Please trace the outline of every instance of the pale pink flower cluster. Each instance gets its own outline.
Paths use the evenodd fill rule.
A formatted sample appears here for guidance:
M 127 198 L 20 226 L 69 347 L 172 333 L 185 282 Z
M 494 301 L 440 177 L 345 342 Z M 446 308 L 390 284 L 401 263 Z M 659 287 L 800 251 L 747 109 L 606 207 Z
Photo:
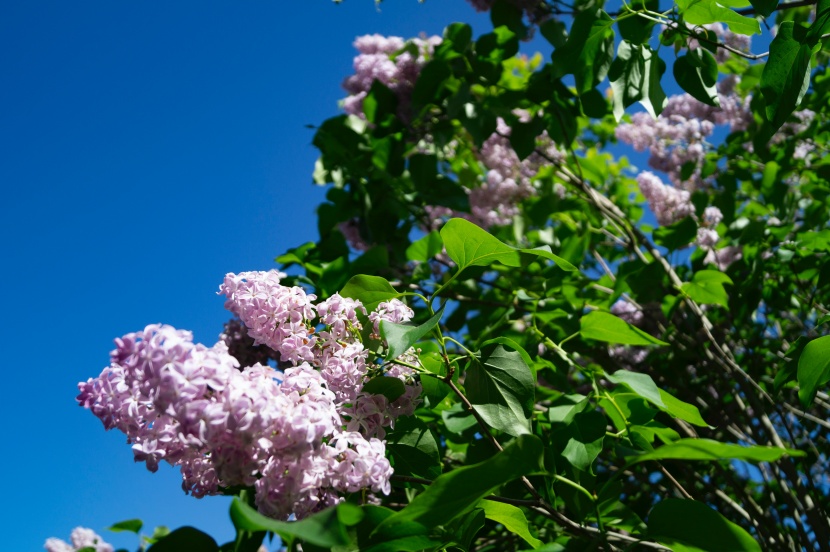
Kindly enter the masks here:
M 407 122 L 412 116 L 409 109 L 411 102 L 411 94 L 420 71 L 429 59 L 435 47 L 441 43 L 441 38 L 437 36 L 426 38 L 417 38 L 410 41 L 417 51 L 417 55 L 403 50 L 407 44 L 401 37 L 386 37 L 376 34 L 360 36 L 354 41 L 354 46 L 359 52 L 353 63 L 355 73 L 344 81 L 343 86 L 350 95 L 343 102 L 344 110 L 349 114 L 365 117 L 363 111 L 363 103 L 375 80 L 385 85 L 393 91 L 398 99 L 398 115 Z
M 694 207 L 690 201 L 690 192 L 664 184 L 659 177 L 648 171 L 643 171 L 636 178 L 640 188 L 657 220 L 660 225 L 669 225 L 691 215 L 694 211 Z
M 709 264 L 714 264 L 719 270 L 726 270 L 728 266 L 742 258 L 742 247 L 730 245 L 718 250 L 712 249 L 711 248 L 704 259 L 704 263 Z
M 752 121 L 752 115 L 749 109 L 749 98 L 741 99 L 734 91 L 737 76 L 730 76 L 718 84 L 719 96 L 721 107 L 717 108 L 704 104 L 687 94 L 672 96 L 660 116 L 655 119 L 643 111 L 632 115 L 632 123 L 619 124 L 614 133 L 620 141 L 630 144 L 638 151 L 650 151 L 649 164 L 654 169 L 665 172 L 676 187 L 692 191 L 698 188 L 702 183 L 700 172 L 705 155 L 709 148 L 706 140 L 714 131 L 716 125 L 728 125 L 731 131 L 746 130 Z M 695 166 L 689 177 L 684 180 L 681 176 L 682 169 L 688 162 Z
M 718 207 L 710 206 L 705 208 L 702 219 L 699 222 L 700 225 L 697 231 L 696 244 L 705 248 L 712 248 L 718 243 L 719 235 L 715 228 L 723 218 L 722 213 Z
M 342 500 L 339 493 L 362 490 L 388 493 L 392 469 L 385 455 L 382 427 L 391 425 L 397 416 L 413 413 L 420 387 L 409 374 L 402 374 L 397 366 L 386 374 L 405 380 L 406 394 L 392 404 L 383 404 L 381 424 L 370 432 L 361 423 L 353 423 L 354 405 L 364 396 L 360 390 L 368 378 L 367 353 L 360 340 L 358 313 L 366 313 L 360 302 L 335 295 L 314 305 L 314 295 L 278 284 L 282 274 L 275 271 L 228 274 L 219 291 L 227 296 L 226 306 L 246 324 L 252 339 L 274 350 L 282 362 L 293 365 L 282 373 L 259 363 L 241 369 L 223 340 L 211 347 L 193 343 L 191 333 L 156 324 L 118 339 L 109 365 L 98 377 L 79 384 L 78 402 L 99 417 L 107 429 L 117 428 L 127 435 L 137 461 L 144 461 L 150 471 L 156 471 L 161 460 L 181 468 L 184 490 L 198 497 L 221 493 L 226 487 L 254 486 L 256 503 L 262 513 L 276 518 L 301 517 Z M 406 320 L 406 309 L 391 303 L 376 318 L 393 317 L 397 322 Z
M 56 538 L 50 538 L 46 540 L 44 547 L 47 552 L 75 552 L 87 548 L 92 548 L 96 552 L 113 552 L 113 546 L 107 543 L 97 534 L 91 529 L 80 527 L 76 527 L 71 533 L 70 538 L 71 544 Z
M 610 310 L 612 314 L 614 314 L 628 323 L 634 325 L 639 325 L 643 319 L 643 311 L 626 299 L 620 298 L 612 306 Z
M 548 164 L 565 162 L 566 153 L 552 141 L 546 131 L 536 138 L 537 147 L 543 154 L 535 152 L 521 161 L 509 142 L 509 137 L 512 130 L 502 118 L 497 118 L 497 130 L 484 141 L 476 156 L 486 171 L 484 179 L 479 186 L 467 190 L 471 213 L 458 212 L 446 207 L 438 206 L 426 206 L 427 228 L 432 229 L 439 228 L 449 217 L 460 217 L 465 218 L 486 229 L 511 223 L 514 216 L 519 214 L 519 205 L 521 201 L 536 194 L 533 181 L 541 167 Z M 520 119 L 529 119 L 530 115 L 525 112 L 519 112 Z

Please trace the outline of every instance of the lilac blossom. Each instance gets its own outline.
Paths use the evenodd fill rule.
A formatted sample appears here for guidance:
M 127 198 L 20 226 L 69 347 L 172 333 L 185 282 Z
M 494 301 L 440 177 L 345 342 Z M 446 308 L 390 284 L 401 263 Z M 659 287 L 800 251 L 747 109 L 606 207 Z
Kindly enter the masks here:
M 435 47 L 441 43 L 441 37 L 417 38 L 410 41 L 417 51 L 417 56 L 409 51 L 402 51 L 407 43 L 400 37 L 386 37 L 377 34 L 360 36 L 354 41 L 354 46 L 359 52 L 353 63 L 355 73 L 344 81 L 343 86 L 350 95 L 343 100 L 343 107 L 346 113 L 363 117 L 363 102 L 376 79 L 392 90 L 398 99 L 398 114 L 405 122 L 413 118 L 410 111 L 411 95 L 420 71 L 430 58 Z
M 619 317 L 628 323 L 633 325 L 637 325 L 641 323 L 643 319 L 643 311 L 627 299 L 620 298 L 612 306 L 610 310 L 611 313 Z
M 76 527 L 71 533 L 70 539 L 72 544 L 56 538 L 49 538 L 45 543 L 44 547 L 47 552 L 75 552 L 87 548 L 91 548 L 98 552 L 113 552 L 114 548 L 101 537 L 92 530 L 84 527 Z
M 636 178 L 640 188 L 657 220 L 660 225 L 669 225 L 690 215 L 695 211 L 690 199 L 690 193 L 664 184 L 657 176 L 650 172 L 644 170 Z
M 732 245 L 716 250 L 711 248 L 704 259 L 704 263 L 716 265 L 720 270 L 726 270 L 732 263 L 741 259 L 742 257 L 742 247 Z
M 226 306 L 246 324 L 248 334 L 232 323 L 213 348 L 192 342 L 192 333 L 157 324 L 118 339 L 109 364 L 98 377 L 79 384 L 78 402 L 100 418 L 106 429 L 117 428 L 126 434 L 136 461 L 144 462 L 148 470 L 155 472 L 162 461 L 181 469 L 183 490 L 197 497 L 221 493 L 224 487 L 254 486 L 256 503 L 265 514 L 282 519 L 306 516 L 341 500 L 339 493 L 363 491 L 388 493 L 392 468 L 385 456 L 384 430 L 400 416 L 413 414 L 421 389 L 413 370 L 400 364 L 371 367 L 376 377 L 398 377 L 405 385 L 405 393 L 390 403 L 385 397 L 361 392 L 369 376 L 368 353 L 361 342 L 361 317 L 368 315 L 361 302 L 336 294 L 314 305 L 315 296 L 280 284 L 281 273 L 274 271 L 227 274 L 219 292 L 227 297 Z M 229 353 L 228 343 L 236 345 L 242 340 L 247 347 L 258 341 L 291 365 L 281 373 L 260 362 L 240 369 L 240 362 Z M 368 317 L 376 327 L 380 320 L 403 322 L 412 318 L 412 311 L 397 299 L 382 304 Z M 398 363 L 417 364 L 417 353 L 412 349 L 398 359 Z

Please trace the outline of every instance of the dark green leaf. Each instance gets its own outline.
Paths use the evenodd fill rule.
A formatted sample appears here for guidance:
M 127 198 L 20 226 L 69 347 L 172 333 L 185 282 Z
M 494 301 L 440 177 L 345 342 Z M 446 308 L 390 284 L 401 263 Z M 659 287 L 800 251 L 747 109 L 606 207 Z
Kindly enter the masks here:
M 386 439 L 387 443 L 386 447 L 395 462 L 395 472 L 401 474 L 409 474 L 433 479 L 441 475 L 441 469 L 439 448 L 431 432 L 424 422 L 415 417 L 402 417 L 397 420 L 394 431 L 387 433 Z
M 600 311 L 592 311 L 581 318 L 581 325 L 580 332 L 583 337 L 605 342 L 630 345 L 669 345 L 612 314 Z
M 798 360 L 797 376 L 799 387 L 799 398 L 804 408 L 808 408 L 812 403 L 819 387 L 830 381 L 830 336 L 823 336 L 808 342 Z
M 643 46 L 635 45 L 623 39 L 618 48 L 617 57 L 610 66 L 608 76 L 613 93 L 613 112 L 617 122 L 621 119 L 627 107 L 644 98 L 647 87 L 645 77 L 645 60 L 643 54 Z
M 666 64 L 650 47 L 644 46 L 643 52 L 645 63 L 645 73 L 646 95 L 639 101 L 651 115 L 655 118 L 660 115 L 668 102 L 667 98 L 661 84 L 662 77 L 666 70 Z
M 705 504 L 693 500 L 667 499 L 657 504 L 650 512 L 648 518 L 648 536 L 677 550 L 689 550 L 681 546 L 694 547 L 691 550 L 701 550 L 709 552 L 734 552 L 745 551 L 750 552 L 761 551 L 760 546 L 744 529 L 728 520 Z M 672 545 L 681 545 L 676 548 Z
M 667 226 L 662 226 L 654 230 L 653 234 L 655 243 L 667 248 L 670 251 L 675 251 L 689 244 L 696 238 L 698 225 L 691 217 L 686 217 L 679 221 Z
M 289 522 L 278 521 L 264 516 L 248 505 L 235 498 L 231 504 L 230 513 L 232 519 L 237 530 L 243 530 L 252 532 L 269 531 L 279 534 L 284 540 L 290 540 L 295 537 L 315 545 L 329 548 L 335 546 L 349 544 L 351 540 L 346 530 L 348 526 L 357 524 L 363 516 L 362 512 L 357 506 L 347 503 L 342 503 L 333 508 L 329 508 L 299 521 Z M 180 550 L 190 550 L 188 547 Z
M 806 29 L 790 20 L 780 24 L 777 34 L 770 44 L 770 55 L 762 73 L 760 85 L 765 107 L 765 114 L 772 133 L 783 125 L 800 103 L 809 86 L 811 49 Z
M 465 384 L 468 397 L 474 408 L 490 426 L 513 435 L 519 435 L 530 432 L 530 418 L 532 414 L 535 395 L 535 382 L 531 371 L 519 352 L 509 351 L 499 344 L 485 346 L 472 361 L 468 369 Z
M 751 3 L 755 10 L 757 14 L 763 17 L 768 17 L 774 12 L 778 5 L 778 0 L 750 0 Z
M 711 53 L 704 49 L 698 48 L 691 51 L 687 54 L 679 57 L 674 61 L 673 72 L 675 79 L 682 89 L 698 100 L 706 104 L 717 107 L 720 105 L 716 87 L 718 71 L 717 64 Z
M 574 467 L 582 471 L 589 471 L 593 462 L 602 450 L 606 429 L 606 418 L 596 410 L 587 412 L 581 412 L 575 415 L 572 422 L 568 425 L 567 433 L 570 437 L 562 454 Z
M 189 552 L 219 552 L 219 547 L 213 538 L 201 531 L 192 527 L 186 526 L 177 529 L 160 539 L 148 549 L 148 552 L 179 552 L 186 550 Z
M 362 387 L 362 391 L 369 394 L 376 394 L 385 396 L 391 402 L 393 402 L 405 393 L 405 385 L 401 380 L 395 377 L 379 376 L 372 379 Z
M 578 13 L 575 18 L 565 45 L 555 50 L 552 56 L 554 70 L 559 76 L 570 73 L 575 75 L 577 93 L 581 94 L 589 91 L 604 79 L 613 60 L 614 32 L 612 26 L 614 22 L 603 10 L 594 11 L 589 9 Z
M 416 496 L 408 506 L 383 521 L 376 529 L 372 537 L 375 542 L 381 542 L 396 534 L 401 525 L 411 524 L 424 530 L 440 525 L 444 525 L 474 508 L 478 501 L 493 492 L 497 487 L 523 476 L 540 472 L 543 447 L 539 438 L 531 435 L 522 435 L 508 444 L 503 451 L 478 464 L 458 468 L 437 478 L 424 492 Z

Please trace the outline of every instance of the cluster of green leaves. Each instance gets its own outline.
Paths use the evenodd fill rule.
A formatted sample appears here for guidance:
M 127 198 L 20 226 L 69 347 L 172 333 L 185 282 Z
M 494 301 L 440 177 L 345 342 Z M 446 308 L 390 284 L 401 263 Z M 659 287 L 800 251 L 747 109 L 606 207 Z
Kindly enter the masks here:
M 336 293 L 359 300 L 370 310 L 391 298 L 407 299 L 416 312 L 413 323 L 380 325 L 387 346 L 373 350 L 371 361 L 381 368 L 415 346 L 422 397 L 414 417 L 399 420 L 386 439 L 395 474 L 392 494 L 371 505 L 361 495 L 297 523 L 263 518 L 242 496 L 230 509 L 239 538 L 221 547 L 208 536 L 186 527 L 157 540 L 150 552 L 172 549 L 254 551 L 269 532 L 304 550 L 583 550 L 587 549 L 758 550 L 829 550 L 830 534 L 827 472 L 830 346 L 825 324 L 830 318 L 830 159 L 823 154 L 830 143 L 830 79 L 823 42 L 830 25 L 830 2 L 789 6 L 770 0 L 679 0 L 663 12 L 653 0 L 636 0 L 613 13 L 590 1 L 539 3 L 550 16 L 537 30 L 551 46 L 550 61 L 516 56 L 531 27 L 513 2 L 497 0 L 492 9 L 493 30 L 476 38 L 468 24 L 451 24 L 423 69 L 403 116 L 397 95 L 377 81 L 364 100 L 365 117 L 339 116 L 322 123 L 313 139 L 321 154 L 313 175 L 316 183 L 331 186 L 318 212 L 320 239 L 289 250 L 276 260 L 322 299 Z M 741 76 L 740 93 L 752 97 L 753 124 L 709 148 L 702 174 L 708 185 L 691 196 L 699 219 L 708 205 L 721 209 L 720 244 L 740 249 L 741 258 L 721 269 L 693 244 L 698 226 L 692 217 L 659 229 L 651 228 L 628 161 L 613 144 L 614 129 L 636 101 L 655 117 L 665 108 L 669 78 L 700 102 L 717 105 L 716 81 L 723 73 Z M 522 201 L 512 225 L 485 230 L 463 218 L 452 218 L 435 231 L 427 214 L 432 205 L 470 214 L 469 191 L 482 185 L 487 170 L 476 156 L 483 142 L 496 131 L 498 117 L 510 126 L 509 144 L 519 159 L 544 155 L 542 134 L 568 153 L 566 159 L 549 159 L 534 177 L 535 195 Z M 738 34 L 761 34 L 761 17 L 778 24 L 768 56 L 736 51 L 722 64 L 713 55 L 726 46 L 701 25 L 723 23 Z M 377 377 L 363 389 L 393 399 L 404 392 L 398 379 Z M 794 110 L 815 110 L 814 122 L 797 136 L 786 129 Z M 635 325 L 610 312 L 621 297 L 637 308 L 643 320 Z M 368 249 L 354 252 L 340 229 L 343 223 L 355 224 Z M 816 155 L 794 155 L 806 143 Z M 600 89 L 610 83 L 610 99 Z

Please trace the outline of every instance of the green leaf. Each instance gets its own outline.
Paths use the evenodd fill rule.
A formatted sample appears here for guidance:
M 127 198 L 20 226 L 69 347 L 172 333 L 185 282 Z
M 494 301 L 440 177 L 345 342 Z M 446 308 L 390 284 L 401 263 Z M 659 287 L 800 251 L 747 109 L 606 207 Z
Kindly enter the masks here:
M 808 408 L 812 403 L 819 387 L 830 381 L 830 336 L 823 336 L 808 342 L 798 360 L 797 378 L 799 386 L 799 398 L 804 408 Z
M 648 111 L 651 116 L 655 118 L 661 114 L 668 102 L 667 98 L 661 84 L 662 77 L 666 70 L 666 64 L 649 46 L 644 46 L 643 52 L 645 63 L 645 75 L 644 80 L 647 86 L 645 96 L 639 100 L 642 106 Z
M 694 425 L 702 427 L 710 427 L 702 417 L 697 407 L 691 404 L 678 399 L 664 390 L 660 389 L 660 396 L 665 406 L 662 410 L 677 418 L 679 418 Z
M 148 552 L 179 552 L 186 550 L 189 552 L 219 552 L 219 547 L 215 540 L 207 534 L 193 527 L 187 526 L 176 529 L 160 539 L 148 549 Z
M 126 531 L 138 534 L 143 526 L 143 521 L 139 519 L 131 519 L 116 523 L 109 527 L 108 530 L 114 532 L 121 532 Z
M 668 499 L 658 503 L 650 512 L 648 518 L 648 536 L 668 546 L 677 551 L 700 550 L 708 552 L 734 552 L 745 551 L 750 552 L 761 551 L 760 546 L 744 529 L 728 520 L 705 504 L 694 500 Z
M 630 345 L 667 345 L 669 344 L 650 335 L 612 314 L 600 311 L 592 311 L 581 318 L 581 325 L 580 334 L 586 338 L 605 342 Z
M 475 409 L 485 421 L 492 427 L 513 435 L 521 435 L 530 431 L 530 418 L 532 414 L 535 395 L 535 382 L 531 371 L 519 352 L 509 351 L 499 344 L 492 344 L 482 348 L 471 362 L 466 374 L 465 387 L 469 399 Z
M 567 74 L 574 74 L 578 94 L 587 93 L 604 79 L 613 60 L 614 32 L 612 26 L 614 22 L 603 10 L 593 11 L 589 9 L 579 12 L 574 19 L 567 42 L 561 48 L 557 48 L 552 55 L 554 71 L 560 76 Z
M 443 314 L 443 308 L 442 308 L 421 325 L 415 326 L 390 322 L 385 320 L 381 320 L 379 326 L 380 334 L 386 341 L 388 345 L 386 359 L 394 359 L 405 353 L 408 349 L 422 338 L 431 332 L 437 325 Z
M 575 271 L 579 269 L 566 260 L 552 253 L 550 247 L 546 245 L 530 249 L 520 249 L 521 253 L 533 255 L 542 257 L 552 261 L 560 268 L 565 271 Z
M 648 42 L 652 35 L 652 29 L 657 24 L 653 21 L 637 15 L 627 16 L 644 8 L 654 11 L 659 11 L 659 0 L 635 0 L 629 7 L 625 7 L 619 12 L 621 16 L 627 15 L 621 20 L 618 18 L 616 22 L 622 38 L 635 44 L 643 44 Z
M 474 224 L 464 219 L 452 218 L 445 224 L 440 233 L 448 254 L 461 270 L 471 266 L 487 266 L 496 261 L 508 266 L 521 267 L 518 251 L 502 242 Z
M 647 374 L 638 373 L 625 370 L 619 370 L 614 373 L 606 375 L 606 379 L 613 383 L 624 385 L 639 396 L 647 400 L 659 408 L 665 408 L 666 406 L 662 398 L 661 391 L 657 386 L 651 377 Z
M 761 34 L 760 25 L 756 19 L 743 16 L 723 5 L 728 3 L 714 0 L 677 0 L 676 3 L 685 22 L 695 25 L 702 25 L 719 22 L 727 25 L 732 32 L 745 35 Z
M 417 475 L 431 479 L 437 478 L 441 474 L 440 451 L 432 433 L 425 423 L 416 417 L 400 417 L 396 422 L 394 431 L 387 433 L 386 440 L 386 447 L 394 460 L 396 473 Z
M 437 231 L 433 231 L 413 243 L 406 249 L 406 258 L 410 261 L 418 261 L 425 262 L 435 257 L 443 249 L 443 242 L 440 235 Z
M 501 524 L 509 531 L 519 536 L 533 548 L 539 548 L 543 543 L 538 539 L 532 536 L 528 527 L 528 522 L 522 510 L 516 506 L 489 500 L 480 500 L 476 507 L 483 509 L 486 518 Z
M 695 273 L 691 282 L 682 283 L 681 289 L 692 299 L 696 302 L 702 304 L 715 304 L 728 307 L 728 295 L 723 284 L 732 284 L 731 279 L 725 274 L 721 272 L 713 270 L 702 270 Z
M 351 540 L 346 530 L 347 526 L 356 525 L 362 519 L 363 513 L 358 506 L 347 503 L 342 503 L 333 508 L 329 508 L 299 521 L 289 522 L 278 521 L 264 516 L 251 507 L 235 497 L 230 508 L 230 515 L 236 529 L 254 532 L 263 531 L 270 531 L 278 534 L 284 540 L 290 541 L 295 537 L 321 547 L 329 548 L 336 546 L 349 544 Z M 188 547 L 180 550 L 190 550 Z
M 770 44 L 769 57 L 761 75 L 760 87 L 765 106 L 765 114 L 770 126 L 769 137 L 786 122 L 804 97 L 810 81 L 812 46 L 806 29 L 792 21 L 785 21 L 779 25 L 778 32 Z
M 438 477 L 424 492 L 416 496 L 408 506 L 383 521 L 375 530 L 372 536 L 373 542 L 381 542 L 399 533 L 400 527 L 408 525 L 419 528 L 423 531 L 439 525 L 443 525 L 473 509 L 478 502 L 501 485 L 524 476 L 542 471 L 541 464 L 543 449 L 541 439 L 531 435 L 522 435 L 508 444 L 503 451 L 480 463 L 455 469 Z
M 645 59 L 643 55 L 643 47 L 639 45 L 634 45 L 624 39 L 618 47 L 617 56 L 611 65 L 608 74 L 609 79 L 613 93 L 613 113 L 618 123 L 622 117 L 626 108 L 643 98 L 647 87 L 645 83 Z
M 655 243 L 664 247 L 671 251 L 679 249 L 689 244 L 696 238 L 698 225 L 691 217 L 686 217 L 679 221 L 667 226 L 662 226 L 654 230 L 653 234 Z
M 686 55 L 678 57 L 675 61 L 673 68 L 673 73 L 678 85 L 696 99 L 706 104 L 717 107 L 720 105 L 716 86 L 718 71 L 717 63 L 711 53 L 704 49 L 700 48 L 689 51 Z
M 784 456 L 804 456 L 803 451 L 764 446 L 745 446 L 720 442 L 712 440 L 687 438 L 678 440 L 673 443 L 665 445 L 647 453 L 626 457 L 626 461 L 632 464 L 652 460 L 678 459 L 691 461 L 696 460 L 705 461 L 738 460 L 752 462 L 772 462 L 778 460 Z
M 754 7 L 757 14 L 763 17 L 768 17 L 774 12 L 778 5 L 778 0 L 750 0 L 752 6 Z
M 358 300 L 361 302 L 368 312 L 373 312 L 381 302 L 388 301 L 401 295 L 391 286 L 387 280 L 379 276 L 361 275 L 356 275 L 351 278 L 342 289 L 340 293 L 341 296 Z
M 548 410 L 548 418 L 551 423 L 558 423 L 569 424 L 573 419 L 576 414 L 584 410 L 589 404 L 586 396 L 578 394 L 572 394 L 568 395 L 563 395 L 554 400 Z
M 362 387 L 362 391 L 369 394 L 383 395 L 391 402 L 393 402 L 405 393 L 405 386 L 403 382 L 396 377 L 379 376 L 370 380 Z
M 589 471 L 593 462 L 602 451 L 606 428 L 606 419 L 600 412 L 594 410 L 587 412 L 581 412 L 575 415 L 572 422 L 568 426 L 566 435 L 571 435 L 562 454 L 575 468 L 583 471 Z

